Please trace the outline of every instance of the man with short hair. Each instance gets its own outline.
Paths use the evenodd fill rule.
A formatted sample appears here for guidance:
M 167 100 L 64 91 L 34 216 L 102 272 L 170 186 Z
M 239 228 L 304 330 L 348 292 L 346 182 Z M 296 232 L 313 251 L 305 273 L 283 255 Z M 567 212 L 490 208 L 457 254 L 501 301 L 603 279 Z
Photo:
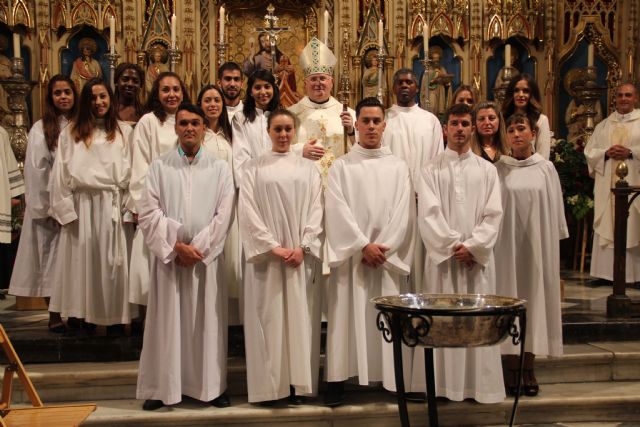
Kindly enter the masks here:
M 425 293 L 461 294 L 472 293 L 495 294 L 496 289 L 493 250 L 499 231 L 502 214 L 500 186 L 496 169 L 491 163 L 474 154 L 470 148 L 470 141 L 474 128 L 473 110 L 465 104 L 456 104 L 446 111 L 447 148 L 430 162 L 422 171 L 418 197 L 418 223 L 427 254 L 425 270 Z M 456 401 L 471 398 L 481 403 L 495 403 L 505 399 L 505 390 L 503 385 L 500 350 L 499 345 L 489 347 L 436 349 L 434 356 L 436 394 Z M 424 364 L 421 368 L 414 365 L 412 383 L 410 388 L 412 392 L 425 391 Z
M 597 125 L 583 152 L 587 160 L 590 175 L 595 179 L 594 194 L 594 231 L 590 275 L 609 281 L 613 281 L 614 211 L 614 196 L 610 190 L 619 178 L 615 174 L 617 166 L 624 161 L 630 172 L 626 179 L 630 186 L 640 186 L 640 145 L 640 109 L 635 108 L 638 101 L 638 88 L 630 83 L 624 83 L 617 88 L 615 100 L 616 111 Z M 630 205 L 627 223 L 626 262 L 626 283 L 640 282 L 640 199 L 638 198 Z
M 221 65 L 218 71 L 218 75 L 219 77 L 217 83 L 221 90 L 225 99 L 225 103 L 228 115 L 229 122 L 231 123 L 234 114 L 238 111 L 242 111 L 243 103 L 240 96 L 242 91 L 243 81 L 243 75 L 241 67 L 236 62 L 226 62 Z
M 166 405 L 180 403 L 183 394 L 222 408 L 230 405 L 226 392 L 227 334 L 227 285 L 218 279 L 218 257 L 222 253 L 232 214 L 235 192 L 230 168 L 225 161 L 217 159 L 201 146 L 207 126 L 205 116 L 200 107 L 183 103 L 177 110 L 175 129 L 178 136 L 178 147 L 152 162 L 146 180 L 146 188 L 141 201 L 138 221 L 147 245 L 154 256 L 151 271 L 151 283 L 148 300 L 147 319 L 138 377 L 137 399 L 146 399 L 142 409 L 154 410 Z
M 375 329 L 376 311 L 370 301 L 373 297 L 399 294 L 407 291 L 406 285 L 412 259 L 415 216 L 415 197 L 411 187 L 409 170 L 405 162 L 392 154 L 388 147 L 381 146 L 382 135 L 385 128 L 384 108 L 376 98 L 364 98 L 356 108 L 356 127 L 359 133 L 359 142 L 353 146 L 350 152 L 335 161 L 329 171 L 325 208 L 325 226 L 328 261 L 331 271 L 327 293 L 328 324 L 326 358 L 326 371 L 328 386 L 325 402 L 329 407 L 342 404 L 344 390 L 343 382 L 357 375 L 360 386 L 380 381 L 387 390 L 396 391 L 392 348 Z M 405 348 L 407 357 L 412 352 Z
M 393 75 L 393 92 L 396 98 L 396 103 L 386 111 L 386 129 L 384 133 L 382 144 L 389 147 L 393 154 L 405 160 L 410 170 L 413 188 L 417 191 L 417 185 L 420 179 L 420 174 L 423 168 L 431 159 L 444 150 L 442 127 L 436 116 L 418 106 L 416 102 L 418 87 L 417 79 L 413 71 L 407 68 L 402 68 Z M 414 250 L 414 256 L 410 281 L 413 291 L 421 291 L 425 252 L 421 241 L 418 237 Z

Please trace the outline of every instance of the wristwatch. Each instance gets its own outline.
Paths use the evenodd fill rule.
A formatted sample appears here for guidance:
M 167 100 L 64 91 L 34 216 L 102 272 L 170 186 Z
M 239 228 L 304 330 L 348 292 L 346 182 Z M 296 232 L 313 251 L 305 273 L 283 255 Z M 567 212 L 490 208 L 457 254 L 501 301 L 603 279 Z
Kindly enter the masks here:
M 310 254 L 311 252 L 311 248 L 307 245 L 300 245 L 300 247 L 303 251 L 304 254 Z

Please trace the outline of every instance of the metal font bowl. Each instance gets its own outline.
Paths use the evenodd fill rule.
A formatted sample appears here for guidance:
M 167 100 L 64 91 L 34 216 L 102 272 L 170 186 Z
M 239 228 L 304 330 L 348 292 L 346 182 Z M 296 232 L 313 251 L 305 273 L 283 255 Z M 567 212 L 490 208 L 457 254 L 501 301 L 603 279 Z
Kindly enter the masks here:
M 371 300 L 381 313 L 378 319 L 378 328 L 382 329 L 390 325 L 390 316 L 398 316 L 401 325 L 403 342 L 409 346 L 446 347 L 472 347 L 494 345 L 505 339 L 515 327 L 514 322 L 518 313 L 524 309 L 524 300 L 493 295 L 477 294 L 401 294 L 403 295 L 376 297 Z

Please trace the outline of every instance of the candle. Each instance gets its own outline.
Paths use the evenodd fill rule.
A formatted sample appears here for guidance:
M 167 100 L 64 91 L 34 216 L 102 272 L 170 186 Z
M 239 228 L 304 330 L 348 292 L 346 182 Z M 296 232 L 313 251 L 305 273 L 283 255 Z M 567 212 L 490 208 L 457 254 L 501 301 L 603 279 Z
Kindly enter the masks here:
M 594 45 L 590 43 L 588 46 L 588 51 L 587 66 L 590 67 L 594 66 Z
M 505 67 L 510 67 L 511 65 L 511 48 L 510 44 L 506 44 L 505 46 L 504 63 Z
M 323 43 L 328 44 L 329 24 L 329 12 L 325 9 L 324 13 L 323 22 Z
M 426 21 L 423 25 L 423 42 L 424 56 L 426 60 L 428 58 L 429 44 L 429 26 L 427 22 Z
M 384 41 L 384 32 L 382 19 L 381 18 L 378 22 L 378 44 L 380 49 L 380 53 L 382 53 Z
M 14 58 L 21 58 L 21 54 L 20 47 L 21 47 L 20 36 L 19 34 L 14 32 L 13 35 L 13 52 Z
M 174 13 L 171 18 L 171 48 L 174 49 L 176 48 L 176 38 L 177 34 L 176 25 L 176 17 Z
M 225 23 L 225 7 L 221 6 L 219 10 L 219 41 L 221 44 L 224 43 Z
M 115 17 L 111 14 L 109 18 L 110 38 L 110 51 L 112 54 L 115 53 L 116 30 L 115 25 Z

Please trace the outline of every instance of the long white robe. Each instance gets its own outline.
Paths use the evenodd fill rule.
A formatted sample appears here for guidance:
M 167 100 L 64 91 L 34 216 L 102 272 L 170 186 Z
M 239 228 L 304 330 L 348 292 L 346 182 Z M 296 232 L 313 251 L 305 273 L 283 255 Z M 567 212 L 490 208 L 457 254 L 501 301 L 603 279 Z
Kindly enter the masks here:
M 35 297 L 50 297 L 53 284 L 53 268 L 55 263 L 60 225 L 48 215 L 49 205 L 49 179 L 55 156 L 56 150 L 50 151 L 45 140 L 42 120 L 38 120 L 32 127 L 29 133 L 24 169 L 25 181 L 25 194 L 26 206 L 17 254 L 10 285 L 9 293 L 16 296 Z M 69 121 L 63 116 L 59 116 L 59 123 L 60 129 L 64 129 Z
M 232 106 L 227 105 L 226 108 L 229 121 L 230 125 L 232 122 L 233 118 L 236 113 L 243 110 L 243 106 L 244 106 L 242 99 L 238 104 L 238 105 L 232 107 Z
M 10 139 L 8 134 L 4 128 L 0 127 L 0 244 L 5 243 L 11 243 L 12 216 L 11 199 L 25 193 L 24 180 L 18 166 L 16 158 L 10 144 Z
M 560 255 L 559 240 L 569 237 L 564 212 L 562 191 L 558 175 L 553 164 L 535 153 L 527 159 L 520 161 L 508 156 L 501 156 L 500 161 L 495 164 L 500 178 L 503 215 L 500 231 L 494 250 L 496 264 L 497 294 L 526 300 L 527 316 L 526 350 L 540 356 L 561 356 L 563 352 L 560 286 Z M 520 349 L 508 340 L 502 345 L 503 353 L 518 354 Z
M 130 138 L 131 127 L 123 122 L 118 122 L 122 133 L 116 131 L 114 142 L 107 141 L 104 129 L 100 124 L 93 132 L 91 144 L 88 149 L 83 141 L 75 142 L 70 132 L 72 125 L 67 126 L 60 135 L 56 157 L 50 179 L 50 214 L 63 226 L 60 231 L 54 277 L 56 285 L 51 295 L 49 311 L 61 313 L 63 317 L 83 318 L 88 322 L 105 325 L 130 323 L 131 315 L 128 300 L 127 246 L 122 221 L 122 214 L 125 204 L 124 196 L 128 187 L 130 175 Z
M 502 212 L 499 182 L 495 166 L 469 151 L 460 155 L 448 148 L 424 168 L 419 189 L 418 225 L 427 251 L 423 292 L 432 293 L 474 293 L 495 294 L 496 290 L 493 249 L 499 230 Z M 489 347 L 436 349 L 434 354 L 436 395 L 458 401 L 471 397 L 482 404 L 503 401 L 505 394 L 502 377 L 500 346 Z M 413 380 L 410 391 L 425 391 L 423 352 L 416 352 L 414 359 Z M 454 247 L 461 243 L 472 253 L 477 263 L 471 270 L 457 262 L 453 257 Z
M 319 372 L 321 309 L 320 287 L 313 281 L 315 270 L 319 268 L 323 214 L 323 204 L 321 179 L 312 162 L 291 152 L 281 154 L 269 152 L 247 163 L 240 195 L 239 218 L 246 259 L 245 276 L 245 313 L 244 322 L 249 402 L 255 402 L 280 399 L 289 395 L 289 386 L 294 385 L 297 395 L 313 395 L 317 393 Z M 310 254 L 305 254 L 302 264 L 296 268 L 289 267 L 269 252 L 275 247 L 296 248 L 302 246 L 310 247 Z
M 138 208 L 145 186 L 145 181 L 148 169 L 152 161 L 177 147 L 177 136 L 175 132 L 175 115 L 167 115 L 166 120 L 162 123 L 157 116 L 151 112 L 141 117 L 133 132 L 132 141 L 132 162 L 131 179 L 129 189 L 131 197 L 130 202 L 127 206 L 128 210 L 134 213 L 138 213 Z M 129 302 L 140 305 L 147 305 L 152 257 L 144 243 L 143 237 L 138 227 L 135 233 L 131 247 L 129 282 Z
M 152 163 L 147 176 L 147 189 L 140 204 L 139 224 L 149 249 L 153 254 L 152 269 L 145 331 L 137 384 L 137 398 L 160 400 L 167 405 L 179 403 L 183 394 L 205 402 L 217 397 L 226 390 L 227 340 L 227 287 L 220 274 L 221 256 L 232 216 L 235 195 L 231 171 L 227 164 L 201 149 L 192 162 L 174 149 Z M 176 253 L 174 248 L 177 241 L 195 246 L 203 255 L 203 260 L 190 267 L 180 267 L 175 263 Z
M 328 325 L 326 359 L 327 381 L 334 382 L 357 376 L 361 386 L 381 380 L 386 389 L 395 390 L 392 346 L 384 341 L 376 326 L 377 309 L 369 300 L 376 296 L 400 294 L 407 291 L 407 282 L 412 258 L 415 217 L 415 200 L 410 180 L 409 169 L 404 161 L 392 155 L 388 147 L 367 150 L 356 143 L 349 153 L 336 160 L 329 172 L 325 211 L 328 258 L 331 274 L 327 291 Z M 375 269 L 362 264 L 362 249 L 369 243 L 386 245 L 390 249 L 385 253 L 387 260 L 384 265 Z M 406 348 L 404 355 L 407 359 L 411 352 Z
M 552 133 L 550 129 L 549 119 L 545 114 L 541 114 L 536 124 L 538 129 L 536 137 L 534 143 L 534 149 L 536 153 L 542 156 L 545 160 L 549 160 L 550 154 Z
M 243 167 L 248 160 L 256 158 L 269 151 L 272 145 L 267 129 L 267 122 L 270 112 L 256 108 L 256 116 L 253 122 L 248 121 L 242 111 L 237 112 L 232 120 L 233 138 L 232 148 L 233 152 L 233 169 L 236 188 L 241 186 L 242 173 Z
M 436 116 L 416 105 L 409 107 L 401 107 L 395 104 L 386 111 L 386 126 L 383 136 L 382 144 L 389 147 L 394 155 L 404 160 L 409 167 L 413 187 L 415 190 L 420 178 L 421 169 L 434 157 L 444 150 L 442 127 Z M 419 235 L 419 231 L 416 226 L 416 234 L 413 259 L 410 277 L 411 290 L 419 289 L 422 283 L 425 254 L 424 245 Z
M 623 115 L 615 112 L 597 125 L 585 148 L 584 153 L 587 160 L 590 175 L 595 179 L 594 194 L 594 236 L 591 260 L 591 275 L 613 281 L 614 223 L 615 219 L 614 206 L 615 197 L 610 190 L 618 180 L 615 171 L 620 162 L 612 159 L 605 160 L 605 152 L 614 144 L 622 145 L 631 150 L 633 158 L 624 160 L 628 167 L 629 173 L 626 179 L 630 186 L 640 186 L 640 109 L 635 109 L 631 113 Z M 627 223 L 626 282 L 640 282 L 640 199 L 636 198 L 630 207 Z

